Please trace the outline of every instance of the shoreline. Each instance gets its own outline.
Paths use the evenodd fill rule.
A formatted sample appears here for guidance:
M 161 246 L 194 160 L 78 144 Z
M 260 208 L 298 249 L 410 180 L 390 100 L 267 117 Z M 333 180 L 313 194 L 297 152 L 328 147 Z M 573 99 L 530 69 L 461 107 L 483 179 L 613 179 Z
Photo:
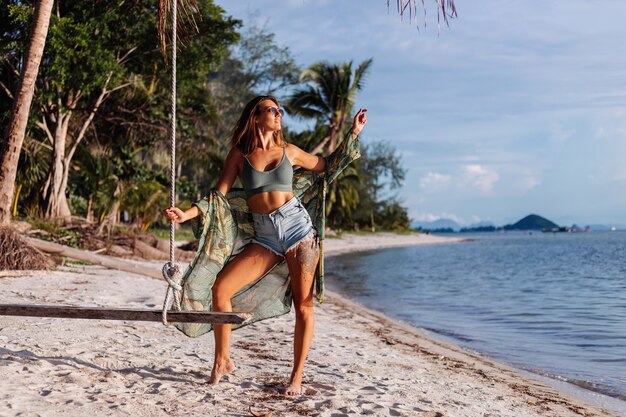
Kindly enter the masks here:
M 558 377 L 549 375 L 540 369 L 530 369 L 506 362 L 506 359 L 494 357 L 482 352 L 475 351 L 465 347 L 458 341 L 451 337 L 420 327 L 419 324 L 407 322 L 387 315 L 382 311 L 371 309 L 351 299 L 347 296 L 327 289 L 327 292 L 349 301 L 358 308 L 364 309 L 374 314 L 378 314 L 391 321 L 402 323 L 422 337 L 442 343 L 455 350 L 459 350 L 484 357 L 494 363 L 508 367 L 521 375 L 546 384 L 563 393 L 593 405 L 610 409 L 613 412 L 626 417 L 626 401 L 585 387 Z M 436 235 L 394 235 L 403 239 L 393 240 L 394 233 L 388 233 L 387 238 L 376 242 L 358 242 L 359 236 L 351 235 L 358 239 L 350 245 L 337 245 L 338 251 L 326 255 L 329 257 L 340 256 L 355 252 L 385 249 L 396 247 L 426 244 L 439 244 L 469 242 L 475 239 L 471 235 L 466 237 L 456 237 Z M 326 274 L 332 278 L 332 271 Z
M 333 415 L 478 416 L 603 416 L 617 415 L 521 374 L 519 370 L 426 335 L 417 327 L 393 319 L 329 291 L 327 301 L 316 309 L 316 333 L 305 371 L 304 385 L 308 395 L 294 399 L 285 399 L 279 392 L 290 371 L 293 313 L 246 327 L 233 333 L 233 357 L 239 368 L 217 387 L 206 385 L 212 359 L 212 337 L 186 338 L 172 328 L 155 323 L 118 322 L 0 317 L 0 374 L 8 377 L 0 386 L 0 408 L 16 415 L 119 415 L 148 416 L 172 415 L 251 416 L 249 409 L 272 411 L 279 416 L 307 415 L 324 417 Z M 54 271 L 13 272 L 1 274 L 0 287 L 6 303 L 96 305 L 109 307 L 160 308 L 166 284 L 155 279 L 94 266 L 77 265 Z M 352 236 L 351 245 L 336 243 L 338 248 L 350 247 L 349 252 L 393 247 L 389 237 L 377 242 Z M 449 243 L 450 239 L 408 234 L 412 244 Z M 331 247 L 326 245 L 327 257 L 347 253 Z
M 350 253 L 410 246 L 441 244 L 458 243 L 471 240 L 465 237 L 445 237 L 432 235 L 418 234 L 398 234 L 383 232 L 379 232 L 374 234 L 366 234 L 360 235 L 345 233 L 338 238 L 332 237 L 324 239 L 324 253 L 326 257 L 338 256 Z
M 391 344 L 402 344 L 408 347 L 415 347 L 423 354 L 438 356 L 440 360 L 455 362 L 454 367 L 459 368 L 467 367 L 483 377 L 485 371 L 500 373 L 499 375 L 489 375 L 490 378 L 509 385 L 518 384 L 522 381 L 528 384 L 534 389 L 529 391 L 526 386 L 521 392 L 536 399 L 537 402 L 555 402 L 570 401 L 572 406 L 584 408 L 584 404 L 607 409 L 616 415 L 626 415 L 626 402 L 614 397 L 581 387 L 567 381 L 559 380 L 543 374 L 509 364 L 498 358 L 463 347 L 452 339 L 422 328 L 417 325 L 395 318 L 388 316 L 383 312 L 369 308 L 334 291 L 327 290 L 328 296 L 333 299 L 334 303 L 340 304 L 351 310 L 356 310 L 359 315 L 371 315 L 391 329 L 388 333 L 381 335 L 384 341 Z M 402 331 L 403 337 L 393 334 L 393 330 Z M 515 389 L 523 387 L 515 385 Z M 543 391 L 547 387 L 552 389 Z

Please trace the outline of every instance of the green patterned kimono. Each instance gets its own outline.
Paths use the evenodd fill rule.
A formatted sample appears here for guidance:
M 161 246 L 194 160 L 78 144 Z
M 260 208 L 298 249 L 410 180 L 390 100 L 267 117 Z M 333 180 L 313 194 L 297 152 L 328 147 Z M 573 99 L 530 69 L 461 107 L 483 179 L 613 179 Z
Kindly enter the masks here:
M 250 242 L 254 235 L 252 217 L 248 209 L 244 192 L 240 189 L 233 189 L 226 197 L 214 188 L 209 195 L 195 204 L 202 214 L 193 220 L 194 233 L 199 240 L 199 248 L 182 278 L 182 290 L 181 308 L 185 310 L 210 311 L 212 304 L 212 287 L 219 272 L 232 259 Z M 324 300 L 324 281 L 323 246 L 325 223 L 325 202 L 326 188 L 349 164 L 360 156 L 358 137 L 349 133 L 333 153 L 326 158 L 325 173 L 320 173 L 299 169 L 294 172 L 293 191 L 305 207 L 319 233 L 320 245 L 320 259 L 315 275 L 315 296 L 321 304 Z M 233 311 L 250 313 L 254 316 L 247 324 L 288 313 L 292 304 L 292 295 L 290 285 L 290 279 L 286 262 L 282 261 L 261 278 L 241 289 L 232 299 Z M 176 323 L 176 327 L 188 336 L 197 337 L 212 330 L 212 324 Z M 233 325 L 237 328 L 244 325 Z

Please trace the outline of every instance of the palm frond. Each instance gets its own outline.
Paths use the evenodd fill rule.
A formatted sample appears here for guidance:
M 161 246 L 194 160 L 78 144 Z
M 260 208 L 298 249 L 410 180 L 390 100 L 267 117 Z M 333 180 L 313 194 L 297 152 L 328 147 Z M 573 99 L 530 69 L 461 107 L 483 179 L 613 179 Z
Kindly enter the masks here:
M 372 63 L 373 59 L 371 58 L 365 61 L 364 61 L 359 65 L 355 71 L 351 90 L 357 91 L 361 90 L 363 86 L 362 82 L 363 82 Z
M 298 116 L 308 118 L 320 118 L 332 111 L 324 100 L 320 100 L 320 92 L 313 87 L 309 86 L 301 90 L 294 92 L 290 97 L 285 107 L 289 113 Z
M 178 9 L 182 11 L 185 19 L 177 19 L 177 30 L 180 34 L 179 41 L 184 44 L 189 36 L 189 28 L 198 32 L 198 27 L 194 16 L 198 13 L 199 9 L 195 0 L 176 0 Z M 171 23 L 169 19 L 172 7 L 172 0 L 158 0 L 158 34 L 161 50 L 164 57 L 167 55 L 168 29 L 171 30 Z
M 437 8 L 437 14 L 438 28 L 442 18 L 448 27 L 449 23 L 448 19 L 457 18 L 457 12 L 454 0 L 434 0 Z M 407 13 L 409 17 L 409 21 L 413 21 L 413 18 L 417 19 L 418 11 L 417 0 L 396 0 L 396 5 L 397 11 L 402 20 Z M 424 26 L 426 26 L 426 7 L 425 0 L 421 0 L 421 4 L 424 17 Z M 387 0 L 388 10 L 390 7 L 391 0 Z

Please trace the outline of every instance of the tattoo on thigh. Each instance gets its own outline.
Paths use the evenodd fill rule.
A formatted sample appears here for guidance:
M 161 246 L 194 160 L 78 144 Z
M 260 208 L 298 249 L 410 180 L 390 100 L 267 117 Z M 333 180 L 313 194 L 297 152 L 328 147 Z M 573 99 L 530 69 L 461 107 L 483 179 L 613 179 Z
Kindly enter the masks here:
M 303 271 L 306 271 L 313 275 L 319 259 L 319 246 L 314 236 L 309 239 L 307 239 L 298 244 L 296 248 L 296 259 L 302 267 Z

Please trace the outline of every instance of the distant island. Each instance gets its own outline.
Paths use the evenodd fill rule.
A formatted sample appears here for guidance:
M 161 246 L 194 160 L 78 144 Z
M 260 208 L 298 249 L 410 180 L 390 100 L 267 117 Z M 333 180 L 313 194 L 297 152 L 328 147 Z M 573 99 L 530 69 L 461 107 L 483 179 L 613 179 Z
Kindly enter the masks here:
M 515 223 L 499 227 L 489 224 L 484 223 L 470 227 L 463 227 L 459 229 L 457 224 L 450 220 L 439 220 L 432 223 L 432 227 L 424 227 L 425 225 L 416 226 L 417 230 L 428 233 L 457 233 L 455 232 L 464 233 L 493 232 L 500 231 L 523 231 L 560 232 L 587 232 L 592 230 L 589 226 L 581 228 L 575 224 L 570 227 L 561 226 L 537 214 L 530 214 Z
M 515 230 L 527 231 L 536 230 L 549 230 L 549 231 L 553 230 L 557 231 L 561 228 L 557 224 L 545 218 L 535 214 L 530 214 L 512 225 L 506 225 L 501 228 L 506 231 Z

